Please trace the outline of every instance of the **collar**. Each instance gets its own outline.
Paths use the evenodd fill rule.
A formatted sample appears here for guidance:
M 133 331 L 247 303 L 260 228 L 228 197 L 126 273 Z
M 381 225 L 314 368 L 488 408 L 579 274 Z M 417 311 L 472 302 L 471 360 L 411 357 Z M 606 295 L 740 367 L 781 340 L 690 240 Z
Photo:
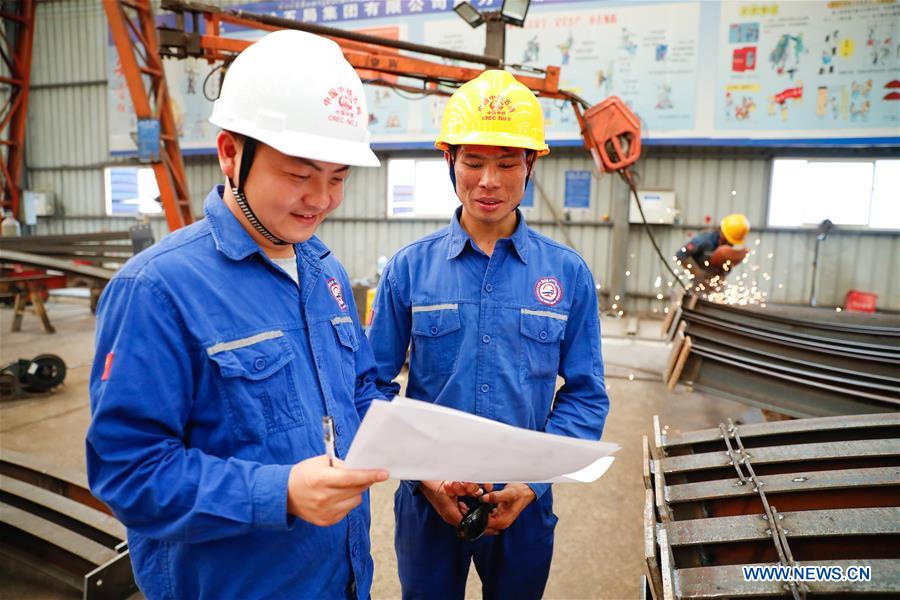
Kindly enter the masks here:
M 255 253 L 264 254 L 257 243 L 230 210 L 223 199 L 224 185 L 217 185 L 209 194 L 204 203 L 204 213 L 212 234 L 217 250 L 232 260 L 239 261 Z M 294 245 L 295 253 L 304 256 L 313 261 L 321 260 L 330 254 L 330 250 L 317 238 L 313 235 L 308 241 Z
M 449 245 L 447 259 L 450 260 L 459 256 L 465 248 L 468 242 L 474 249 L 475 245 L 474 242 L 469 235 L 461 225 L 460 220 L 462 209 L 460 205 L 456 210 L 451 220 Z M 524 216 L 517 207 L 516 214 L 518 222 L 515 230 L 509 238 L 519 258 L 523 263 L 527 264 L 528 244 L 529 237 L 528 232 L 528 228 Z

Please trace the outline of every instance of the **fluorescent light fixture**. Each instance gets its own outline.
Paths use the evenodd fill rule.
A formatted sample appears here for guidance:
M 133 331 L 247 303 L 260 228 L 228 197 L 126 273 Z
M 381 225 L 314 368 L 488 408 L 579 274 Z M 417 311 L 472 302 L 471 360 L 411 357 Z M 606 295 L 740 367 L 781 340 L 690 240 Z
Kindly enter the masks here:
M 520 27 L 524 25 L 531 0 L 504 0 L 501 9 L 501 14 L 504 21 L 513 25 Z
M 473 6 L 469 2 L 465 1 L 458 4 L 454 7 L 454 11 L 473 28 L 475 28 L 483 24 L 485 20 L 482 14 Z

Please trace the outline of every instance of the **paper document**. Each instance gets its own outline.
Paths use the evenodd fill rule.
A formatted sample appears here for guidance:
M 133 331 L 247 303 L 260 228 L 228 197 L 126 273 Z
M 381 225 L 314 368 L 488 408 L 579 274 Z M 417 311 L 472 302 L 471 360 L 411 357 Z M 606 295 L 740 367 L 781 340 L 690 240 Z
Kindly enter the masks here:
M 502 483 L 523 482 L 590 482 L 599 478 L 612 465 L 612 454 L 620 447 L 612 443 L 584 440 L 522 429 L 453 409 L 397 396 L 392 402 L 374 401 L 365 417 L 346 457 L 345 467 L 356 469 L 386 469 L 392 478 L 408 480 L 437 480 Z

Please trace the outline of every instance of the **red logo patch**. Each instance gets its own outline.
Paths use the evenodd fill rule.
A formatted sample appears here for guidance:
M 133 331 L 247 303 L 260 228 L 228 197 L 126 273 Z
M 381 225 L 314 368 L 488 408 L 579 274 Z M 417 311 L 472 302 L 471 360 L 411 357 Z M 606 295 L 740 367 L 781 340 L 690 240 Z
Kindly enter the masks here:
M 101 381 L 107 381 L 109 378 L 113 361 L 114 356 L 114 352 L 109 352 L 106 357 L 105 362 L 104 369 L 103 373 L 101 377 Z
M 344 300 L 343 295 L 342 289 L 340 283 L 336 279 L 332 278 L 327 283 L 329 287 L 331 293 L 341 310 L 346 312 L 348 308 Z
M 538 280 L 534 287 L 535 295 L 539 302 L 548 306 L 554 306 L 562 300 L 563 294 L 563 290 L 559 281 L 554 277 L 545 277 Z

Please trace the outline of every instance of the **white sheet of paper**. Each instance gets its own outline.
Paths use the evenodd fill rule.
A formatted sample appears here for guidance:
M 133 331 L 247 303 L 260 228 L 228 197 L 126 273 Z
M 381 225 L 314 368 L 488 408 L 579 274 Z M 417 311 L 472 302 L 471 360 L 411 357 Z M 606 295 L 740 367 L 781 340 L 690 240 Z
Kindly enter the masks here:
M 620 447 L 615 444 L 567 437 L 522 429 L 453 409 L 397 396 L 392 402 L 374 401 L 366 415 L 346 457 L 345 467 L 356 469 L 386 469 L 394 479 L 419 480 L 442 480 L 505 483 L 516 482 L 590 482 L 600 477 L 612 463 L 611 455 Z
M 614 460 L 614 456 L 605 456 L 584 468 L 576 472 L 553 478 L 550 482 L 559 483 L 590 483 L 600 478 L 609 468 L 612 464 Z

